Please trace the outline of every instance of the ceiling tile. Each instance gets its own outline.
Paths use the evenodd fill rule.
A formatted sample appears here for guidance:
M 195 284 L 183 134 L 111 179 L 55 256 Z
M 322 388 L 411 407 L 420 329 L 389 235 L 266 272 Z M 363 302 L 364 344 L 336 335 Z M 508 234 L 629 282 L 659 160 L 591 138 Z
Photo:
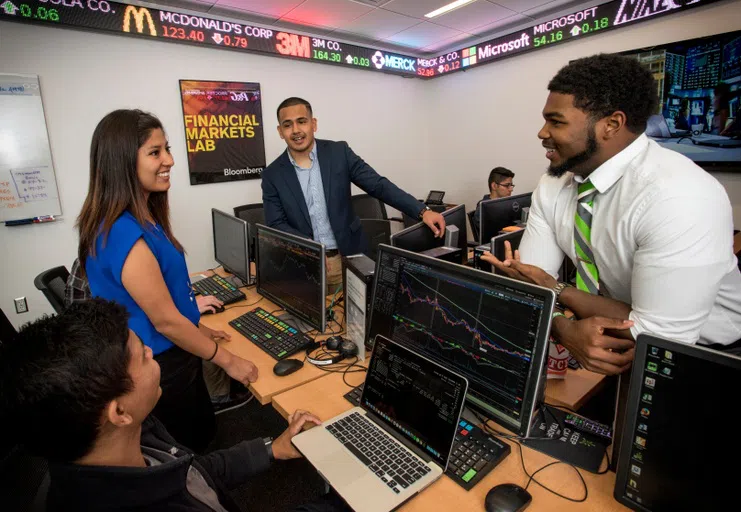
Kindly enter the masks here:
M 369 12 L 374 8 L 347 0 L 306 0 L 306 1 L 283 16 L 292 20 L 299 20 L 302 22 L 314 25 L 335 28 L 352 21 Z
M 552 2 L 552 0 L 491 0 L 492 2 L 504 7 L 508 8 L 516 12 L 520 12 L 521 13 L 526 11 Z
M 535 17 L 544 16 L 563 10 L 570 5 L 577 11 L 579 8 L 579 4 L 583 5 L 588 2 L 576 2 L 573 0 L 556 0 L 524 11 L 524 14 Z
M 249 11 L 260 14 L 274 17 L 276 19 L 286 14 L 296 7 L 301 4 L 305 0 L 218 0 L 215 6 Z
M 449 39 L 455 36 L 462 34 L 462 32 L 457 30 L 427 22 L 423 22 L 410 28 L 400 32 L 386 39 L 388 41 L 413 48 L 422 48 L 442 40 Z
M 501 19 L 506 18 L 515 14 L 515 12 L 511 10 L 486 1 L 476 1 L 445 14 L 428 20 L 433 23 L 457 29 L 465 32 L 469 32 L 474 28 L 491 23 Z
M 282 28 L 288 31 L 308 34 L 325 37 L 336 30 L 331 27 L 325 27 L 311 24 L 298 20 L 294 20 L 287 18 L 282 18 L 279 20 L 272 23 L 273 27 Z
M 424 18 L 424 15 L 452 2 L 454 0 L 393 0 L 381 8 L 398 13 L 417 18 Z M 485 0 L 476 0 L 479 1 L 487 1 Z
M 199 12 L 207 12 L 216 2 L 216 0 L 205 0 L 201 1 L 193 0 L 157 0 L 156 5 L 168 7 L 173 7 Z
M 521 14 L 516 14 L 510 17 L 496 21 L 492 23 L 478 27 L 470 32 L 479 35 L 486 35 L 495 32 L 506 32 L 507 28 L 512 28 L 521 24 L 532 21 L 532 18 Z
M 422 49 L 423 51 L 428 52 L 440 52 L 443 50 L 456 49 L 460 47 L 464 47 L 464 41 L 472 38 L 471 34 L 461 34 L 450 38 L 438 41 L 427 46 Z
M 375 39 L 385 39 L 399 32 L 421 23 L 419 19 L 413 18 L 381 9 L 376 9 L 346 24 L 341 25 L 338 29 L 344 32 L 358 34 Z

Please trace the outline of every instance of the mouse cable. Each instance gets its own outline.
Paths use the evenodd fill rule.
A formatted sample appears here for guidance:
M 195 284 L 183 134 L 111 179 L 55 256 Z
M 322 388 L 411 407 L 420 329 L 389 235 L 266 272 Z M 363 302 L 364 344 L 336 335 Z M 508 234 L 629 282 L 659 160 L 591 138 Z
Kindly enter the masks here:
M 263 300 L 265 299 L 261 297 L 260 299 L 249 304 L 224 307 L 224 310 L 236 309 L 241 308 L 251 307 L 257 304 Z
M 474 411 L 470 411 L 482 422 L 484 429 L 495 436 L 509 440 L 515 443 L 519 449 L 521 464 L 524 473 L 529 478 L 525 489 L 527 489 L 531 482 L 534 482 L 547 491 L 561 498 L 571 502 L 578 503 L 586 501 L 588 497 L 588 487 L 580 471 L 572 464 L 558 460 L 549 463 L 541 467 L 531 474 L 527 471 L 524 460 L 524 455 L 520 441 L 527 440 L 547 440 L 547 438 L 525 437 L 504 434 L 488 425 L 489 418 L 483 417 Z M 539 481 L 534 476 L 546 468 L 557 464 L 563 464 L 572 467 L 576 472 L 582 483 L 585 493 L 583 498 L 578 499 L 565 496 L 551 489 Z M 557 440 L 558 436 L 549 439 Z
M 366 368 L 358 363 L 359 359 L 358 356 L 353 356 L 352 360 L 347 362 L 343 360 L 332 365 L 314 366 L 322 371 L 329 373 L 343 373 L 343 381 L 348 387 L 353 388 L 357 387 L 348 383 L 347 378 L 347 373 L 356 373 L 367 372 Z M 317 359 L 321 361 L 330 359 L 334 356 L 325 350 L 323 345 L 317 348 L 321 351 L 312 359 Z M 304 360 L 308 359 L 308 353 L 307 353 Z

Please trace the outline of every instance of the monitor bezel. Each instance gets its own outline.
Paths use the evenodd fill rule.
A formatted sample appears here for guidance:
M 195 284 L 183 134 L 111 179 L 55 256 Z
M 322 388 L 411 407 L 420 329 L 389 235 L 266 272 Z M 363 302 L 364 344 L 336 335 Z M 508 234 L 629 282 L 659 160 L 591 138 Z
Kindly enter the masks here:
M 613 497 L 620 503 L 632 509 L 647 512 L 652 512 L 649 508 L 627 497 L 624 492 L 627 486 L 630 472 L 630 460 L 633 443 L 632 438 L 635 432 L 640 407 L 640 396 L 645 372 L 646 360 L 649 344 L 674 352 L 714 363 L 732 367 L 741 371 L 741 357 L 721 352 L 695 344 L 690 344 L 671 340 L 653 335 L 643 333 L 638 335 L 636 342 L 635 355 L 632 368 L 641 370 L 631 372 L 627 403 L 616 466 L 616 476 Z
M 497 246 L 500 242 L 502 245 L 502 249 L 504 249 L 504 242 L 507 241 L 511 241 L 511 240 L 519 237 L 521 239 L 524 235 L 525 229 L 523 228 L 512 232 L 499 235 L 491 238 L 490 243 L 490 250 L 491 254 L 501 261 L 504 261 L 497 252 Z M 496 268 L 492 266 L 493 272 L 494 270 L 496 274 Z
M 316 241 L 269 227 L 259 223 L 255 223 L 256 229 L 256 291 L 262 296 L 266 297 L 292 315 L 322 333 L 325 332 L 327 323 L 326 312 L 326 253 L 324 245 Z M 260 270 L 259 254 L 260 256 L 260 235 L 261 231 L 265 231 L 274 235 L 311 249 L 320 252 L 321 270 L 321 283 L 319 287 L 320 320 L 320 324 L 316 324 L 313 320 L 309 319 L 306 314 L 291 306 L 281 299 L 263 288 L 259 268 Z
M 248 223 L 240 218 L 212 207 L 212 229 L 214 252 L 214 258 L 225 270 L 241 279 L 245 284 L 249 284 L 250 278 L 250 263 L 249 244 Z M 246 259 L 245 274 L 244 276 L 234 269 L 230 267 L 217 257 L 216 231 L 215 220 L 216 215 L 220 215 L 231 220 L 236 220 L 243 224 L 244 234 L 244 247 Z
M 498 204 L 505 201 L 511 201 L 529 196 L 532 198 L 533 192 L 528 192 L 530 193 L 526 193 L 500 198 L 490 199 L 481 201 L 480 205 L 479 226 L 479 237 L 482 241 L 486 239 L 484 236 L 484 221 L 485 217 L 484 213 L 485 207 L 492 203 L 496 203 Z M 498 232 L 489 237 L 492 238 L 498 236 Z
M 498 284 L 505 284 L 517 290 L 541 295 L 544 302 L 544 311 L 538 330 L 542 340 L 536 340 L 535 350 L 523 401 L 523 413 L 519 422 L 502 414 L 496 414 L 494 408 L 479 403 L 467 395 L 466 402 L 468 406 L 523 437 L 528 437 L 538 418 L 538 411 L 545 401 L 545 386 L 547 378 L 547 361 L 553 308 L 557 299 L 553 290 L 491 273 L 445 261 L 380 243 L 376 266 L 374 283 L 371 302 L 368 339 L 374 339 L 376 335 L 383 334 L 375 331 L 373 325 L 374 308 L 381 267 L 382 253 L 387 252 L 429 265 L 436 270 L 445 272 L 446 270 L 461 274 L 465 278 L 471 280 L 481 280 L 483 285 Z
M 455 214 L 458 210 L 462 210 L 463 214 L 462 220 L 463 222 L 463 231 L 461 234 L 459 229 L 459 238 L 458 247 L 462 252 L 462 265 L 467 261 L 468 251 L 468 243 L 467 238 L 468 234 L 466 209 L 465 204 L 459 204 L 444 211 L 441 214 L 446 220 L 447 225 L 447 217 Z M 424 222 L 419 222 L 411 226 L 391 235 L 389 239 L 390 245 L 395 247 L 399 239 L 416 230 L 430 229 Z M 425 249 L 428 250 L 434 248 L 440 247 L 444 245 L 444 236 L 438 245 Z M 433 237 L 435 236 L 430 232 Z

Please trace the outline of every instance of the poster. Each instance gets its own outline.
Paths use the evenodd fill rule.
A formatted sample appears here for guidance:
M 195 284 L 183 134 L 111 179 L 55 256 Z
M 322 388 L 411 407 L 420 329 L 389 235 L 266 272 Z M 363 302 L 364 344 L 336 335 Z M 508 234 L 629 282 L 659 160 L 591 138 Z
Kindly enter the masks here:
M 191 185 L 236 181 L 260 178 L 266 164 L 262 120 L 260 85 L 256 83 L 180 80 L 180 84 L 190 179 Z

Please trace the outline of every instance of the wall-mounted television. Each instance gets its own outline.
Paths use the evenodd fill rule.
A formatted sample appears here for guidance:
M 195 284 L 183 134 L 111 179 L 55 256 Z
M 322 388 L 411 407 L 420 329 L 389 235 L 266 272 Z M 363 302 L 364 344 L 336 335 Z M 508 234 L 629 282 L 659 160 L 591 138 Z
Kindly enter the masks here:
M 732 170 L 741 171 L 741 121 L 738 116 L 741 99 L 741 30 L 706 37 L 675 42 L 623 52 L 621 54 L 635 57 L 652 72 L 657 84 L 659 103 L 657 111 L 648 122 L 646 134 L 664 147 L 682 153 L 707 170 Z

